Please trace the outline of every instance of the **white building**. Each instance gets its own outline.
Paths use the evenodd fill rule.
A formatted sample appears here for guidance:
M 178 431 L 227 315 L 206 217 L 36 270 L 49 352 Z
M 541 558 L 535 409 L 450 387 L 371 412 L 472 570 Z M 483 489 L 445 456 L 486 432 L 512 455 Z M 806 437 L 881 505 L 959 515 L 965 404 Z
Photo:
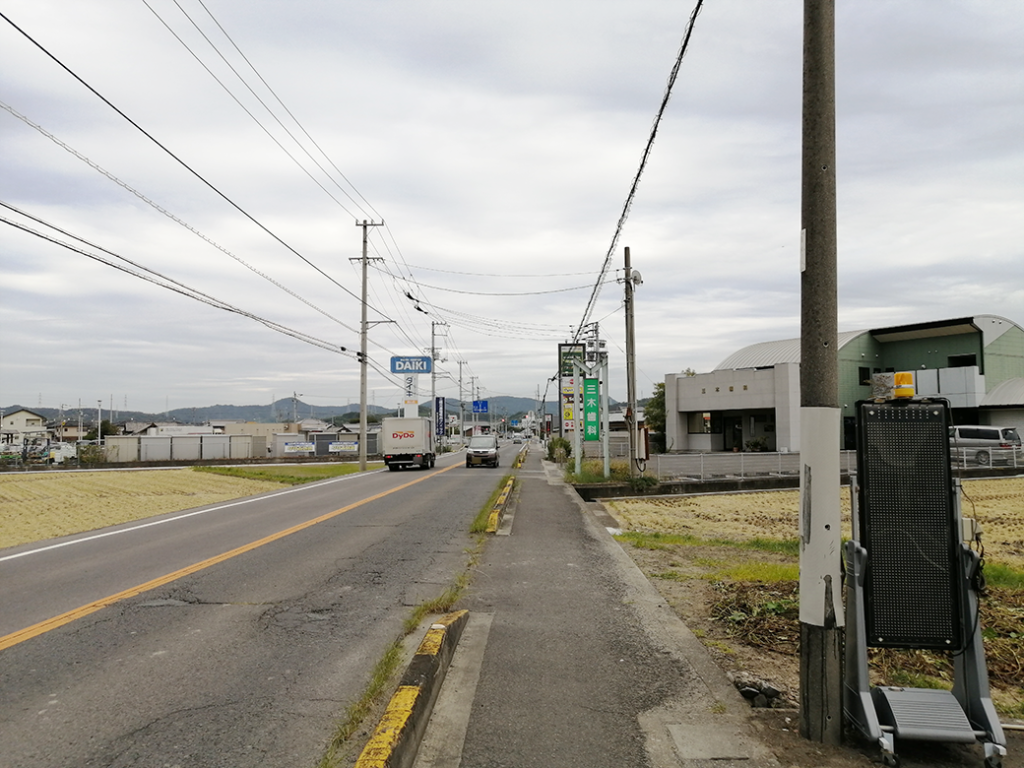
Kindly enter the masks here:
M 954 423 L 1024 427 L 1024 329 L 1012 321 L 993 315 L 978 315 L 972 317 L 838 333 L 839 397 L 843 417 L 843 448 L 854 448 L 855 404 L 871 397 L 870 377 L 877 372 L 914 371 L 917 395 L 942 397 L 950 403 Z M 682 373 L 666 374 L 666 445 L 667 451 L 800 450 L 800 339 L 753 344 L 727 357 L 714 371 L 690 376 Z
M 20 409 L 2 415 L 0 422 L 0 432 L 3 444 L 11 444 L 20 445 L 27 440 L 31 441 L 46 438 L 48 433 L 46 425 L 46 418 L 40 414 L 31 411 L 27 409 Z

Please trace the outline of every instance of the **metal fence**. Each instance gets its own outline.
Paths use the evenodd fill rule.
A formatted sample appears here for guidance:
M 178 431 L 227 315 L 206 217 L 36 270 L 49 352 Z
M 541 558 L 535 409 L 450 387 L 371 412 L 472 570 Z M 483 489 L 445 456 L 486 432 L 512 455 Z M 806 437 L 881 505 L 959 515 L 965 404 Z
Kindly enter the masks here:
M 767 477 L 798 476 L 800 469 L 800 453 L 740 452 L 729 453 L 662 454 L 655 456 L 649 464 L 654 463 L 659 481 L 704 481 L 725 479 Z M 854 451 L 841 451 L 840 456 L 840 471 L 845 474 L 855 469 L 856 456 Z
M 664 454 L 653 456 L 648 466 L 655 468 L 659 481 L 701 481 L 780 476 L 798 476 L 800 469 L 800 453 L 741 452 L 737 453 L 714 453 Z M 1024 455 L 1020 449 L 986 449 L 984 455 L 979 455 L 978 449 L 951 450 L 951 463 L 954 467 L 973 468 L 986 466 L 1024 468 Z M 840 470 L 843 475 L 856 472 L 856 451 L 840 451 Z
M 1024 450 L 1020 448 L 951 448 L 951 463 L 953 467 L 965 468 L 984 467 L 988 466 L 1001 467 L 1024 468 Z

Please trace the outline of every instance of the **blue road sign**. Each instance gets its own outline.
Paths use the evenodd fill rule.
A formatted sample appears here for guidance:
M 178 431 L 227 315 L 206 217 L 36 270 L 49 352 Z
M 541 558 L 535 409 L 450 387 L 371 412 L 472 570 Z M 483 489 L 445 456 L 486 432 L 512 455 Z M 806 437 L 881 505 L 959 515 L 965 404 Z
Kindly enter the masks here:
M 427 356 L 393 356 L 391 359 L 391 373 L 413 374 L 431 373 L 432 365 L 431 357 Z
M 488 401 L 484 400 L 474 400 L 473 403 L 473 413 L 488 413 Z

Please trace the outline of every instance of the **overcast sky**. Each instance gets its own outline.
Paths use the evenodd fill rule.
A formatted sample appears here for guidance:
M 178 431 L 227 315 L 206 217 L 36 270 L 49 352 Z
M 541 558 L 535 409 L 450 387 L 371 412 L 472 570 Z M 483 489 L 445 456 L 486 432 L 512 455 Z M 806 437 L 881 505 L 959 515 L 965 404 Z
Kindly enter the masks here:
M 73 234 L 116 255 L 76 246 L 136 271 L 143 267 L 285 330 L 197 301 L 0 222 L 0 406 L 113 405 L 146 412 L 219 403 L 257 404 L 299 393 L 314 406 L 358 401 L 360 301 L 361 220 L 386 223 L 369 231 L 370 358 L 386 374 L 392 355 L 422 355 L 434 336 L 442 356 L 436 393 L 457 398 L 460 359 L 467 394 L 473 376 L 482 396 L 533 396 L 555 369 L 557 346 L 581 322 L 666 87 L 694 3 L 659 0 L 555 0 L 496 3 L 465 0 L 76 0 L 7 0 L 1 11 L 57 61 L 0 18 L 0 202 L 0 216 L 69 243 Z M 839 321 L 841 331 L 989 313 L 1024 321 L 1024 3 L 1003 0 L 836 0 Z M 745 344 L 799 336 L 799 275 L 802 3 L 797 0 L 708 0 L 698 18 L 641 185 L 592 315 L 609 345 L 613 398 L 625 398 L 622 248 L 627 245 L 644 282 L 635 295 L 640 396 L 672 370 L 708 371 Z M 394 377 L 370 370 L 371 402 L 392 407 L 401 397 Z M 146 136 L 59 65 L 63 64 L 152 137 Z

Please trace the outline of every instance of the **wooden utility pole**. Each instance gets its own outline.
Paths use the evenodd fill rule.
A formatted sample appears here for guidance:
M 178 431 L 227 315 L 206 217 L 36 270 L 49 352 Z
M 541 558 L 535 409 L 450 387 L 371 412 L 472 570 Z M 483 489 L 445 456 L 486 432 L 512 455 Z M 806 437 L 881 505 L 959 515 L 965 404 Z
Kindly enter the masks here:
M 844 622 L 841 590 L 840 471 L 839 462 L 841 417 L 838 388 L 837 275 L 835 133 L 834 0 L 804 0 L 802 191 L 801 216 L 801 357 L 800 380 L 801 403 L 800 554 L 800 732 L 804 739 L 838 745 L 842 737 L 842 635 Z

